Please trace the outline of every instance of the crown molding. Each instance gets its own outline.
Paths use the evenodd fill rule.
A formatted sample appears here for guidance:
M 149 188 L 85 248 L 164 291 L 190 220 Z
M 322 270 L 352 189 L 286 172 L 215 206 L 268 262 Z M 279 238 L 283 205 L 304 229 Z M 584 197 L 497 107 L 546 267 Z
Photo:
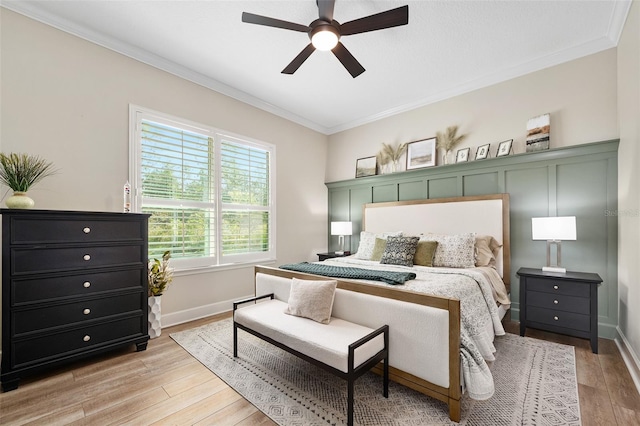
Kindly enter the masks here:
M 454 97 L 589 55 L 617 46 L 632 2 L 631 0 L 616 1 L 610 19 L 607 34 L 601 38 L 561 51 L 523 63 L 496 73 L 486 75 L 440 92 L 420 100 L 400 105 L 391 109 L 332 127 L 328 127 L 276 106 L 256 97 L 201 74 L 167 59 L 82 26 L 56 16 L 40 9 L 34 3 L 11 0 L 0 0 L 0 6 L 124 55 L 192 82 L 305 127 L 326 135 L 330 135 L 357 127 Z

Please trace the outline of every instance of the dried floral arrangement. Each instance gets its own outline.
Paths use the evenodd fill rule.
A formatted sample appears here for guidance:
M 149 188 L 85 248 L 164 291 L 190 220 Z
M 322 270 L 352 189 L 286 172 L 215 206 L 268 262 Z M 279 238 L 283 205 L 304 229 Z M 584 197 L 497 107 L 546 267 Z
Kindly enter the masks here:
M 391 162 L 392 168 L 392 172 L 395 172 L 399 161 L 402 156 L 406 153 L 407 147 L 406 143 L 401 144 L 397 143 L 393 145 L 384 143 L 382 143 L 382 149 L 377 153 L 378 164 L 381 166 L 385 166 Z

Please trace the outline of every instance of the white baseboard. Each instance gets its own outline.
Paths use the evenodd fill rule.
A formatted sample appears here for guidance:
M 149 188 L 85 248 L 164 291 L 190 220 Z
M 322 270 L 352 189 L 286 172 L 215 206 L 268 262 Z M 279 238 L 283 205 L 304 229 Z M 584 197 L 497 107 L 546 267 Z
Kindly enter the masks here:
M 232 300 L 225 301 L 176 312 L 162 314 L 162 328 L 166 328 L 172 326 L 203 318 L 226 312 L 231 311 L 233 306 L 234 301 L 246 298 L 253 297 L 253 295 L 246 295 L 248 296 L 235 298 Z
M 619 349 L 623 359 L 628 369 L 638 391 L 640 394 L 640 359 L 634 351 L 626 337 L 622 332 L 620 328 L 616 326 L 617 336 L 615 342 Z

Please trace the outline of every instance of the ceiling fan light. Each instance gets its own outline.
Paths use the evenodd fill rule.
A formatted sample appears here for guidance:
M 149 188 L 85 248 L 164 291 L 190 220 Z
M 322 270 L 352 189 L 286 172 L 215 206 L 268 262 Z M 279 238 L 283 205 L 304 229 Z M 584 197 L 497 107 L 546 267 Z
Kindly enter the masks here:
M 337 45 L 338 41 L 338 35 L 333 31 L 326 29 L 327 30 L 322 30 L 314 33 L 311 39 L 313 46 L 318 50 L 323 51 L 327 51 L 333 49 Z

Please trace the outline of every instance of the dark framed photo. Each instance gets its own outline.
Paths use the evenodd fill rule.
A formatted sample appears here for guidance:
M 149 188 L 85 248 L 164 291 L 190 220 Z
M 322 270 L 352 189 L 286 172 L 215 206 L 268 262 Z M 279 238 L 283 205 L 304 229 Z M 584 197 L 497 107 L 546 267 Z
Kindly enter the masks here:
M 496 157 L 506 156 L 510 154 L 512 146 L 513 140 L 512 138 L 511 140 L 507 140 L 502 142 L 499 144 L 497 152 Z
M 465 162 L 467 162 L 469 158 L 470 148 L 464 148 L 458 150 L 456 156 L 456 163 Z
M 377 159 L 376 155 L 371 157 L 361 158 L 356 160 L 356 178 L 376 175 L 377 167 Z
M 436 137 L 412 142 L 407 144 L 407 165 L 406 169 L 408 170 L 426 167 L 435 166 L 436 162 Z
M 476 152 L 475 160 L 478 160 L 485 159 L 488 157 L 490 146 L 490 144 L 486 144 L 479 147 L 478 148 Z

